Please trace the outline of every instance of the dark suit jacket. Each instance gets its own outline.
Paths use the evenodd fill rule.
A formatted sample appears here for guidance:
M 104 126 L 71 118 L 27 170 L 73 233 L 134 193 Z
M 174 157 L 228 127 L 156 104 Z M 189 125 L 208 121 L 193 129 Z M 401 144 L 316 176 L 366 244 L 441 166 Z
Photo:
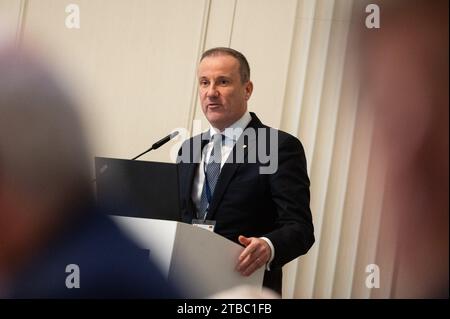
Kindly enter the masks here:
M 257 237 L 265 236 L 271 240 L 275 249 L 275 257 L 271 265 L 271 271 L 265 271 L 264 286 L 281 293 L 282 272 L 281 267 L 288 262 L 307 252 L 314 242 L 312 218 L 309 206 L 310 195 L 305 156 L 302 145 L 297 138 L 287 133 L 270 128 L 262 124 L 254 113 L 250 113 L 252 119 L 237 142 L 227 162 L 222 168 L 208 212 L 207 219 L 216 221 L 215 232 L 237 243 L 238 236 Z M 195 216 L 196 209 L 191 197 L 194 177 L 200 161 L 202 149 L 209 141 L 209 131 L 185 141 L 180 150 L 178 158 L 179 172 L 181 214 L 183 222 L 190 223 Z M 274 140 L 279 144 L 271 155 L 278 155 L 278 168 L 274 174 L 260 174 L 260 168 L 265 166 L 263 158 L 256 157 L 256 162 L 250 154 L 257 154 L 264 146 L 267 154 L 270 149 L 270 130 L 278 134 Z M 230 160 L 239 154 L 243 150 L 243 162 L 231 163 Z M 252 129 L 256 134 L 252 137 L 248 132 Z

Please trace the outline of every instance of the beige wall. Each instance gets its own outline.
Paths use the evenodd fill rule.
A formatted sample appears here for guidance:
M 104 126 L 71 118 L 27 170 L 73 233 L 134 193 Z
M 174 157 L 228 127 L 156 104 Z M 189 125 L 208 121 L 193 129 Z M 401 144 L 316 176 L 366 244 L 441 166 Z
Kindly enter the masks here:
M 13 40 L 18 40 L 20 37 L 19 31 L 20 32 L 24 14 L 23 15 L 24 2 L 16 0 L 0 0 L 0 40 L 4 37 L 13 38 Z
M 212 46 L 231 46 L 243 52 L 250 62 L 255 90 L 250 102 L 250 110 L 255 111 L 265 123 L 299 136 L 305 147 L 311 180 L 311 204 L 316 232 L 316 243 L 308 254 L 285 266 L 284 298 L 361 298 L 390 296 L 392 271 L 388 260 L 382 274 L 382 287 L 375 292 L 365 287 L 365 265 L 375 263 L 383 192 L 377 189 L 383 176 L 369 176 L 371 140 L 371 119 L 365 110 L 358 111 L 358 83 L 355 79 L 353 58 L 347 49 L 350 41 L 349 29 L 352 19 L 352 10 L 362 10 L 357 0 L 144 0 L 0 0 L 0 12 L 11 18 L 7 25 L 17 28 L 23 43 L 32 40 L 41 46 L 41 52 L 64 73 L 65 77 L 78 85 L 72 90 L 82 104 L 82 114 L 86 120 L 95 155 L 128 158 L 140 153 L 151 143 L 178 127 L 192 128 L 193 119 L 199 119 L 206 126 L 197 100 L 195 67 L 202 51 Z M 64 24 L 66 14 L 64 10 L 69 3 L 79 4 L 81 12 L 81 29 L 67 29 Z M 148 160 L 169 161 L 170 144 L 144 158 Z M 376 192 L 381 198 L 366 200 L 366 192 Z

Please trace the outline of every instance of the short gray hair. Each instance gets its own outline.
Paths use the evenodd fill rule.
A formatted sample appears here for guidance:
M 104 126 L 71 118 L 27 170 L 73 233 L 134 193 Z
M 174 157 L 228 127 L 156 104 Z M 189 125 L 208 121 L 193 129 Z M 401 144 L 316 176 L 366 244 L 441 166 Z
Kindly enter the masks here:
M 240 52 L 236 50 L 230 48 L 224 47 L 216 47 L 208 50 L 203 53 L 200 61 L 207 57 L 211 56 L 228 55 L 233 57 L 238 60 L 239 64 L 239 71 L 242 84 L 243 83 L 247 83 L 250 79 L 250 69 L 249 64 L 245 56 Z
M 24 200 L 41 200 L 61 205 L 66 198 L 76 196 L 88 191 L 90 185 L 89 181 L 90 177 L 87 145 L 83 134 L 82 125 L 75 106 L 72 100 L 59 84 L 58 80 L 49 72 L 47 68 L 36 61 L 27 54 L 14 48 L 0 49 L 0 185 L 19 192 L 24 196 Z

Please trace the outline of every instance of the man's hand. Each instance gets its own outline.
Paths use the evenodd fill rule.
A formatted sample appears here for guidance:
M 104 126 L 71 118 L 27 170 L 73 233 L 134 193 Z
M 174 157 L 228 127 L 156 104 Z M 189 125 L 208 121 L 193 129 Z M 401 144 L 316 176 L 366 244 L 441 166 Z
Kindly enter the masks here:
M 235 269 L 245 276 L 249 276 L 256 270 L 267 263 L 270 259 L 271 255 L 271 251 L 270 247 L 266 241 L 262 239 L 253 237 L 248 238 L 243 236 L 239 236 L 238 241 L 246 247 L 239 257 L 237 265 Z

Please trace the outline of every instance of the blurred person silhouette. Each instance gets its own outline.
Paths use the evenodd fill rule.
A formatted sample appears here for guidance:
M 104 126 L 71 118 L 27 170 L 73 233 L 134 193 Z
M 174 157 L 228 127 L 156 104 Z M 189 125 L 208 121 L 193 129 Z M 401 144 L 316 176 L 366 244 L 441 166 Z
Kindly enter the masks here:
M 386 171 L 385 191 L 383 213 L 394 217 L 389 219 L 397 226 L 397 242 L 392 298 L 448 298 L 449 242 L 449 205 L 448 201 L 449 181 L 449 138 L 449 95 L 448 4 L 447 0 L 426 1 L 422 0 L 398 0 L 393 2 L 380 1 L 381 29 L 365 29 L 360 35 L 360 59 L 363 99 L 374 113 L 374 140 L 378 148 L 372 152 L 376 158 L 375 162 L 380 162 L 379 168 Z M 379 254 L 384 254 L 388 247 L 382 246 L 378 248 Z
M 6 45 L 0 48 L 0 296 L 6 298 L 174 298 L 179 294 L 169 285 L 149 258 L 148 252 L 140 249 L 120 232 L 118 228 L 110 218 L 96 211 L 91 188 L 88 149 L 75 105 L 54 75 L 29 52 Z

